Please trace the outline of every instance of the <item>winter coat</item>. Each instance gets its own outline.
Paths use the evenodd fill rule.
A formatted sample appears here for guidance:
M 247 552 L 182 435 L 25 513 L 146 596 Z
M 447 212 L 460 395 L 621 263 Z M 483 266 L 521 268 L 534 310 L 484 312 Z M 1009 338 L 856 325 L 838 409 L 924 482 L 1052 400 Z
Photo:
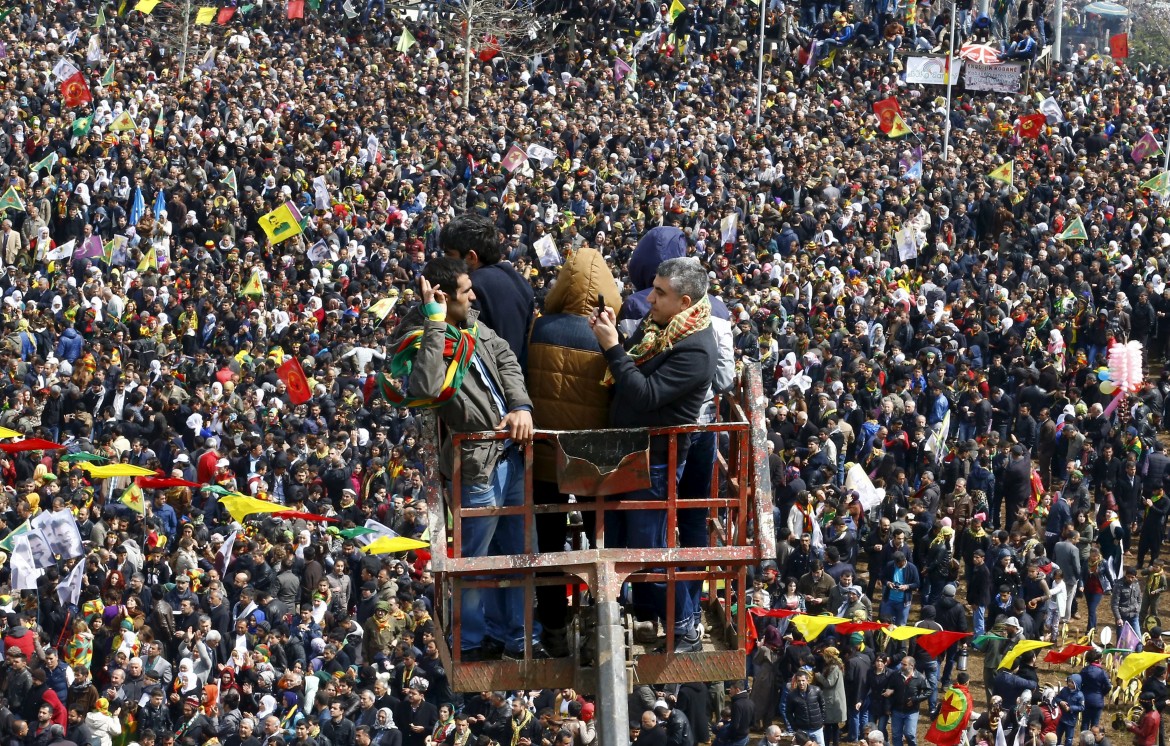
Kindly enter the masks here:
M 541 429 L 605 429 L 608 425 L 608 410 L 612 389 L 600 384 L 608 368 L 603 353 L 590 327 L 588 319 L 595 311 L 599 294 L 608 306 L 616 308 L 621 303 L 621 295 L 602 255 L 594 249 L 583 248 L 571 256 L 561 269 L 556 283 L 546 298 L 543 315 L 534 323 L 528 351 L 528 391 L 533 403 L 534 425 Z M 535 476 L 542 481 L 556 482 L 556 461 L 552 443 L 539 441 L 534 455 Z
M 1091 664 L 1084 667 L 1079 674 L 1081 679 L 1081 691 L 1084 696 L 1084 703 L 1087 708 L 1103 709 L 1105 705 L 1105 698 L 1111 689 L 1110 677 L 1099 664 Z
M 1073 684 L 1073 690 L 1063 686 L 1057 694 L 1054 701 L 1060 712 L 1060 720 L 1062 727 L 1075 726 L 1081 713 L 1085 708 L 1085 695 L 1080 691 L 1081 679 L 1080 675 L 1073 674 L 1068 678 Z M 1062 707 L 1063 702 L 1068 707 Z
M 816 680 L 822 691 L 825 704 L 825 723 L 845 723 L 847 716 L 846 700 L 844 685 L 844 678 L 842 670 L 839 666 L 829 665 L 824 674 L 817 674 Z
M 794 689 L 790 689 L 787 700 L 789 719 L 795 729 L 808 732 L 815 731 L 823 727 L 826 722 L 826 702 L 820 687 L 811 684 L 804 692 Z

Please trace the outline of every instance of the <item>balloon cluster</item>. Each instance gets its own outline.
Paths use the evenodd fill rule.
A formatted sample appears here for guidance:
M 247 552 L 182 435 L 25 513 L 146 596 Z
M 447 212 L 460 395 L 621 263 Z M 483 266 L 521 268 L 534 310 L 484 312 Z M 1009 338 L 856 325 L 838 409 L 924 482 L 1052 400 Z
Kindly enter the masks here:
M 1105 395 L 1131 393 L 1140 389 L 1144 380 L 1142 346 L 1141 342 L 1131 341 L 1125 344 L 1114 342 L 1109 348 L 1107 356 L 1108 367 L 1097 370 L 1100 390 Z

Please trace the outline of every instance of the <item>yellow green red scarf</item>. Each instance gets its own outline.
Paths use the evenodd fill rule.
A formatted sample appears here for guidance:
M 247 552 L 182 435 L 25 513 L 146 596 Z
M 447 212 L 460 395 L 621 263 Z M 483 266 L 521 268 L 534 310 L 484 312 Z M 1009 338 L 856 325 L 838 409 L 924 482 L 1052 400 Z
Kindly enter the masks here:
M 471 361 L 478 338 L 478 325 L 461 330 L 450 324 L 446 324 L 443 359 L 448 362 L 443 388 L 437 397 L 410 397 L 394 383 L 408 378 L 413 369 L 414 360 L 421 345 L 423 329 L 417 329 L 405 335 L 398 345 L 391 360 L 389 377 L 380 372 L 376 378 L 376 385 L 386 399 L 396 406 L 412 408 L 433 408 L 441 406 L 453 397 L 460 389 Z
M 663 327 L 651 319 L 647 319 L 643 327 L 644 331 L 642 338 L 627 353 L 633 360 L 636 365 L 640 365 L 694 333 L 709 328 L 711 321 L 711 308 L 709 298 L 704 295 L 698 302 L 677 314 Z M 614 383 L 612 372 L 607 370 L 601 384 L 609 386 Z

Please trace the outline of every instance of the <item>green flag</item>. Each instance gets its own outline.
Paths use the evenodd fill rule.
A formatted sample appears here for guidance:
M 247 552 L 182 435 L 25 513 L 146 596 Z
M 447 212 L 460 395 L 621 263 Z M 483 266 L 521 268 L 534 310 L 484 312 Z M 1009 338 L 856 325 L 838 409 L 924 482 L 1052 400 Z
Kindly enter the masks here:
M 105 457 L 86 452 L 77 452 L 62 456 L 60 460 L 67 463 L 86 462 L 103 462 L 108 460 Z
M 231 188 L 233 192 L 238 193 L 238 190 L 236 174 L 234 170 L 229 170 L 227 174 L 219 183 L 223 184 Z
M 1170 172 L 1164 172 L 1139 185 L 1141 189 L 1146 189 L 1161 196 L 1165 196 L 1170 190 Z
M 94 114 L 88 116 L 76 119 L 73 124 L 72 134 L 74 138 L 82 138 L 88 136 L 92 128 L 94 121 Z
M 353 528 L 341 530 L 337 533 L 347 539 L 354 539 L 360 536 L 378 533 L 373 529 L 362 527 L 356 527 Z
M 25 206 L 14 186 L 10 188 L 0 196 L 0 213 L 10 210 L 25 212 Z
M 1081 218 L 1077 217 L 1070 223 L 1066 227 L 1063 232 L 1056 237 L 1059 240 L 1067 241 L 1076 240 L 1087 240 L 1088 236 Z
M 417 41 L 408 29 L 404 28 L 397 45 L 397 51 L 401 53 L 406 53 L 409 49 L 417 44 Z
M 161 138 L 165 132 L 165 124 L 166 120 L 165 115 L 165 111 L 160 111 L 160 113 L 153 131 L 153 134 L 156 139 Z
M 107 21 L 104 11 L 104 6 L 99 6 L 97 17 L 95 21 L 94 28 L 100 28 L 106 25 Z
M 11 7 L 0 11 L 0 23 L 4 22 L 10 14 L 14 11 L 15 7 Z
M 0 548 L 10 553 L 13 551 L 13 543 L 14 539 L 31 531 L 31 525 L 27 520 L 19 526 L 0 542 Z
M 100 86 L 106 87 L 114 84 L 115 62 L 112 60 L 110 66 L 102 77 L 99 82 Z
M 38 172 L 43 168 L 50 172 L 59 160 L 59 155 L 54 151 L 40 161 L 33 165 L 31 172 L 34 173 Z

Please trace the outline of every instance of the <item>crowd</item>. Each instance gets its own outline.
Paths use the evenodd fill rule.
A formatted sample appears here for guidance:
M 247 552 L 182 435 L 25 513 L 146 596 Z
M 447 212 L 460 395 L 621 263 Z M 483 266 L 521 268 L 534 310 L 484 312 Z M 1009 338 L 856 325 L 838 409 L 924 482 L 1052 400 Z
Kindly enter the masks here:
M 640 746 L 780 744 L 917 743 L 920 712 L 937 713 L 948 685 L 968 686 L 967 655 L 984 667 L 974 742 L 1109 744 L 1102 714 L 1111 682 L 1096 649 L 1064 681 L 1042 681 L 1034 651 L 998 668 L 1018 641 L 1119 638 L 1158 651 L 1169 458 L 1161 442 L 1170 374 L 1154 375 L 1117 405 L 1101 374 L 1112 342 L 1140 341 L 1149 370 L 1158 370 L 1170 349 L 1170 231 L 1158 156 L 1142 156 L 1143 137 L 1165 145 L 1170 114 L 1167 68 L 1100 56 L 1107 45 L 1079 36 L 1058 66 L 1035 60 L 1052 31 L 1046 3 L 906 3 L 572 0 L 537 7 L 556 16 L 550 50 L 533 43 L 519 60 L 476 38 L 468 91 L 442 5 L 402 12 L 379 1 L 218 5 L 189 29 L 185 67 L 173 4 L 29 0 L 0 7 L 0 427 L 62 447 L 0 452 L 1 630 L 0 735 L 7 746 L 223 744 L 227 746 L 584 746 L 596 740 L 594 696 L 567 690 L 454 693 L 435 643 L 435 587 L 425 548 L 381 555 L 360 550 L 386 531 L 425 541 L 429 498 L 417 410 L 434 407 L 444 427 L 438 468 L 452 478 L 450 433 L 502 429 L 508 438 L 463 449 L 461 501 L 472 506 L 513 504 L 524 482 L 520 448 L 536 428 L 678 425 L 714 420 L 711 401 L 747 362 L 764 371 L 778 554 L 753 571 L 749 606 L 973 633 L 941 655 L 875 631 L 827 632 L 809 641 L 781 616 L 758 616 L 744 680 L 633 690 L 630 731 Z M 556 587 L 538 592 L 538 629 L 526 629 L 515 588 L 464 590 L 463 660 L 568 655 L 570 610 Z M 905 83 L 907 53 L 948 47 L 952 11 L 958 32 L 1028 63 L 1027 94 L 956 92 L 949 110 L 941 87 Z M 679 473 L 667 475 L 667 444 L 654 441 L 650 486 L 626 499 L 655 499 L 675 479 L 682 497 L 705 495 L 724 442 L 702 434 L 678 443 Z M 703 647 L 703 583 L 690 582 L 667 610 L 662 588 L 634 586 L 627 601 L 643 624 L 673 623 L 677 654 Z M 1170 696 L 1164 664 L 1142 676 L 1142 717 L 1132 724 L 1136 746 L 1155 746 Z M 664 515 L 640 510 L 605 522 L 606 546 L 662 547 Z M 460 551 L 471 556 L 516 552 L 523 533 L 507 518 L 468 524 Z M 552 513 L 536 520 L 542 552 L 596 531 Z M 37 549 L 54 517 L 72 515 L 80 545 Z M 706 512 L 690 509 L 678 518 L 679 545 L 707 543 Z M 551 461 L 536 452 L 537 499 L 562 502 Z M 895 138 L 873 105 L 893 98 L 909 133 Z M 768 57 L 757 111 L 756 56 L 761 12 Z M 286 513 L 239 511 L 236 493 L 285 507 Z M 156 477 L 100 476 L 115 465 L 148 468 Z

